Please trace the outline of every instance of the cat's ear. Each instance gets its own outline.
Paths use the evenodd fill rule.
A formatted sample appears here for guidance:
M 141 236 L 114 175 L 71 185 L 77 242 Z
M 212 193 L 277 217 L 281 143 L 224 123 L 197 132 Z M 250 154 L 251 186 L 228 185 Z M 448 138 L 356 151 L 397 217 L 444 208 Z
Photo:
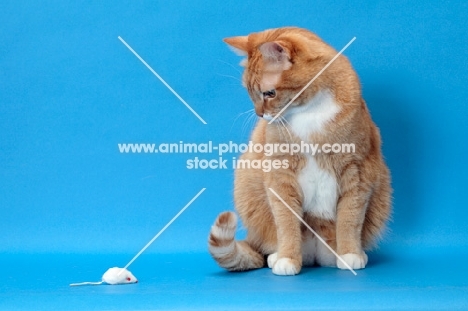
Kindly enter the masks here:
M 224 42 L 228 44 L 233 51 L 237 54 L 241 56 L 246 56 L 248 53 L 248 36 L 238 36 L 236 37 L 232 37 L 223 39 Z
M 290 56 L 287 48 L 278 42 L 266 42 L 259 47 L 259 49 L 263 56 L 265 60 L 277 62 L 289 61 Z

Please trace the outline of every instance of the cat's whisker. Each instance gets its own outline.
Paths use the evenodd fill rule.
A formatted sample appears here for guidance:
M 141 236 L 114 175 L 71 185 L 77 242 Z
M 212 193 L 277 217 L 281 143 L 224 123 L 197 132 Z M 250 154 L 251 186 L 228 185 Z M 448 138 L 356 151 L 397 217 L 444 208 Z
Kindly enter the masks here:
M 235 123 L 239 118 L 240 117 L 246 114 L 254 111 L 254 109 L 249 109 L 251 110 L 248 110 L 237 115 L 232 124 L 229 132 L 230 134 Z
M 241 75 L 242 75 L 242 72 L 235 66 L 234 65 L 222 60 L 218 59 L 218 61 L 228 65 L 229 66 L 234 69 Z
M 288 138 L 285 134 L 281 125 L 279 124 L 281 123 L 275 122 L 275 124 L 277 128 L 278 132 L 280 135 L 280 137 L 282 141 L 286 141 L 288 144 Z
M 242 80 L 239 79 L 239 78 L 229 75 L 222 74 L 216 73 L 217 75 L 230 78 L 235 79 L 235 80 L 240 82 L 242 85 Z
M 281 133 L 285 136 L 282 138 L 286 143 L 290 143 L 288 141 L 288 138 L 285 132 L 284 133 L 283 125 L 282 125 L 280 120 L 278 118 L 279 122 L 276 122 L 276 123 L 278 127 L 281 131 Z
M 283 140 L 283 136 L 281 131 L 278 125 L 279 124 L 275 122 L 274 124 L 276 128 L 279 135 L 280 135 L 280 139 Z
M 250 109 L 248 110 L 243 112 L 237 115 L 237 116 L 234 121 L 235 122 L 239 117 L 248 113 L 250 113 L 254 112 L 254 109 Z
M 253 114 L 251 115 L 252 117 L 250 121 L 250 132 L 251 132 L 257 123 L 258 119 L 257 120 L 257 115 L 255 113 L 251 113 Z
M 252 120 L 255 121 L 256 115 L 253 113 L 249 115 L 247 119 L 245 119 L 242 128 L 242 136 L 245 136 L 245 133 L 248 128 L 253 128 Z
M 275 122 L 275 124 L 277 128 L 279 133 L 280 133 L 280 137 L 282 141 L 284 141 L 289 144 L 290 142 L 287 135 L 286 134 L 283 128 L 285 128 L 284 124 L 278 117 L 278 122 Z M 292 140 L 292 137 L 291 138 Z
M 282 121 L 285 121 L 286 124 L 289 125 L 290 128 L 292 128 L 292 127 L 288 120 L 283 116 L 280 117 L 284 120 Z
M 288 133 L 290 137 L 292 143 L 294 139 L 293 138 L 289 130 L 287 125 L 286 125 L 284 121 L 288 122 L 283 118 L 285 117 L 280 116 L 280 118 L 279 119 L 285 129 Z
M 248 121 L 251 117 L 251 115 L 247 115 L 249 116 L 243 120 L 241 131 L 242 137 L 244 137 L 246 128 L 247 126 Z
M 244 120 L 242 127 L 242 136 L 244 136 L 250 120 L 251 119 L 251 115 L 247 115 L 249 116 Z

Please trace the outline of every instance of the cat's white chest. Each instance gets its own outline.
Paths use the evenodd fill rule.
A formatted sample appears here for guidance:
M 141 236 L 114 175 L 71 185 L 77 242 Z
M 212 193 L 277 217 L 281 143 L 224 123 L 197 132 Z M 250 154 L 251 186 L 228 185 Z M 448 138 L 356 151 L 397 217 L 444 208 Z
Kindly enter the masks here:
M 286 111 L 285 116 L 292 130 L 298 137 L 307 142 L 309 139 L 311 134 L 318 133 L 323 133 L 327 123 L 331 122 L 340 111 L 340 107 L 336 102 L 332 93 L 327 90 L 321 90 L 305 105 L 296 107 L 292 107 Z
M 333 220 L 336 218 L 336 208 L 338 193 L 338 186 L 335 176 L 331 174 L 327 171 L 319 167 L 313 155 L 305 154 L 307 163 L 298 176 L 298 181 L 303 193 L 303 210 L 317 217 Z M 297 107 L 293 107 L 287 110 L 286 117 L 293 132 L 305 143 L 311 144 L 310 138 L 312 134 L 320 133 L 326 136 L 325 128 L 328 123 L 333 121 L 340 110 L 340 106 L 337 104 L 333 95 L 329 90 L 321 90 L 305 105 Z
M 334 220 L 336 217 L 336 209 L 338 194 L 338 185 L 335 177 L 327 171 L 319 167 L 319 166 L 314 157 L 308 154 L 306 157 L 307 162 L 304 168 L 300 172 L 298 176 L 298 181 L 303 193 L 303 210 L 317 217 L 325 219 Z

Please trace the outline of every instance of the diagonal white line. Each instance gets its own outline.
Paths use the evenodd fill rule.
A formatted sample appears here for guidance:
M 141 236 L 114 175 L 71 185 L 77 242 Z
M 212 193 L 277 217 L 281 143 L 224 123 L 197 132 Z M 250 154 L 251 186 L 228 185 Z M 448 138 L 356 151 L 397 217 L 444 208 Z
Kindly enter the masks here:
M 139 56 L 139 54 L 134 51 L 125 41 L 125 40 L 118 36 L 118 38 L 135 56 L 153 73 L 170 91 L 188 108 L 202 123 L 206 125 L 207 124 L 203 118 L 186 102 L 167 82 L 157 73 Z
M 325 245 L 342 263 L 356 276 L 357 274 L 349 265 L 346 261 L 345 261 L 319 236 L 302 218 L 275 192 L 272 188 L 267 188 L 291 211 L 311 232 L 317 237 L 317 239 Z
M 206 190 L 206 188 L 202 188 L 195 197 L 194 197 L 176 214 L 159 232 L 141 249 L 133 258 L 119 273 L 119 275 L 131 265 L 148 247 L 166 230 L 183 212 Z
M 280 111 L 275 117 L 270 120 L 268 124 L 270 124 L 276 120 L 291 104 L 291 103 L 299 97 L 321 74 L 341 55 L 353 42 L 356 38 L 357 37 L 353 37 L 342 49 L 339 53 L 332 58 L 316 75 L 299 91 Z

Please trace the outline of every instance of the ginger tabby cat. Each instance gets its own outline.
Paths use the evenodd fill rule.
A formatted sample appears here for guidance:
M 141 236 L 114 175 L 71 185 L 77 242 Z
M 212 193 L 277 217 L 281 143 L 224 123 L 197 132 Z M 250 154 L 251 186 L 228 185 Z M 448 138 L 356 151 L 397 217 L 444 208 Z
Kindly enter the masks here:
M 303 265 L 334 266 L 343 269 L 347 269 L 296 217 L 268 188 L 271 188 L 299 215 L 354 269 L 364 269 L 368 260 L 365 250 L 373 246 L 382 232 L 391 210 L 391 189 L 389 171 L 382 156 L 379 130 L 372 120 L 361 93 L 360 82 L 348 59 L 341 54 L 286 110 L 279 114 L 282 108 L 338 53 L 317 36 L 305 29 L 288 27 L 268 30 L 244 36 L 228 38 L 223 40 L 241 54 L 245 55 L 243 81 L 254 104 L 256 113 L 260 118 L 250 138 L 254 144 L 271 144 L 312 143 L 321 145 L 328 144 L 355 144 L 354 153 L 290 153 L 277 151 L 270 155 L 248 151 L 241 156 L 241 160 L 287 160 L 288 166 L 266 172 L 262 169 L 236 168 L 234 193 L 236 209 L 247 231 L 247 238 L 243 241 L 236 241 L 234 237 L 238 219 L 233 212 L 225 212 L 219 215 L 211 230 L 209 238 L 209 251 L 220 266 L 232 271 L 240 271 L 264 267 L 266 262 L 276 275 L 294 275 L 299 273 Z

